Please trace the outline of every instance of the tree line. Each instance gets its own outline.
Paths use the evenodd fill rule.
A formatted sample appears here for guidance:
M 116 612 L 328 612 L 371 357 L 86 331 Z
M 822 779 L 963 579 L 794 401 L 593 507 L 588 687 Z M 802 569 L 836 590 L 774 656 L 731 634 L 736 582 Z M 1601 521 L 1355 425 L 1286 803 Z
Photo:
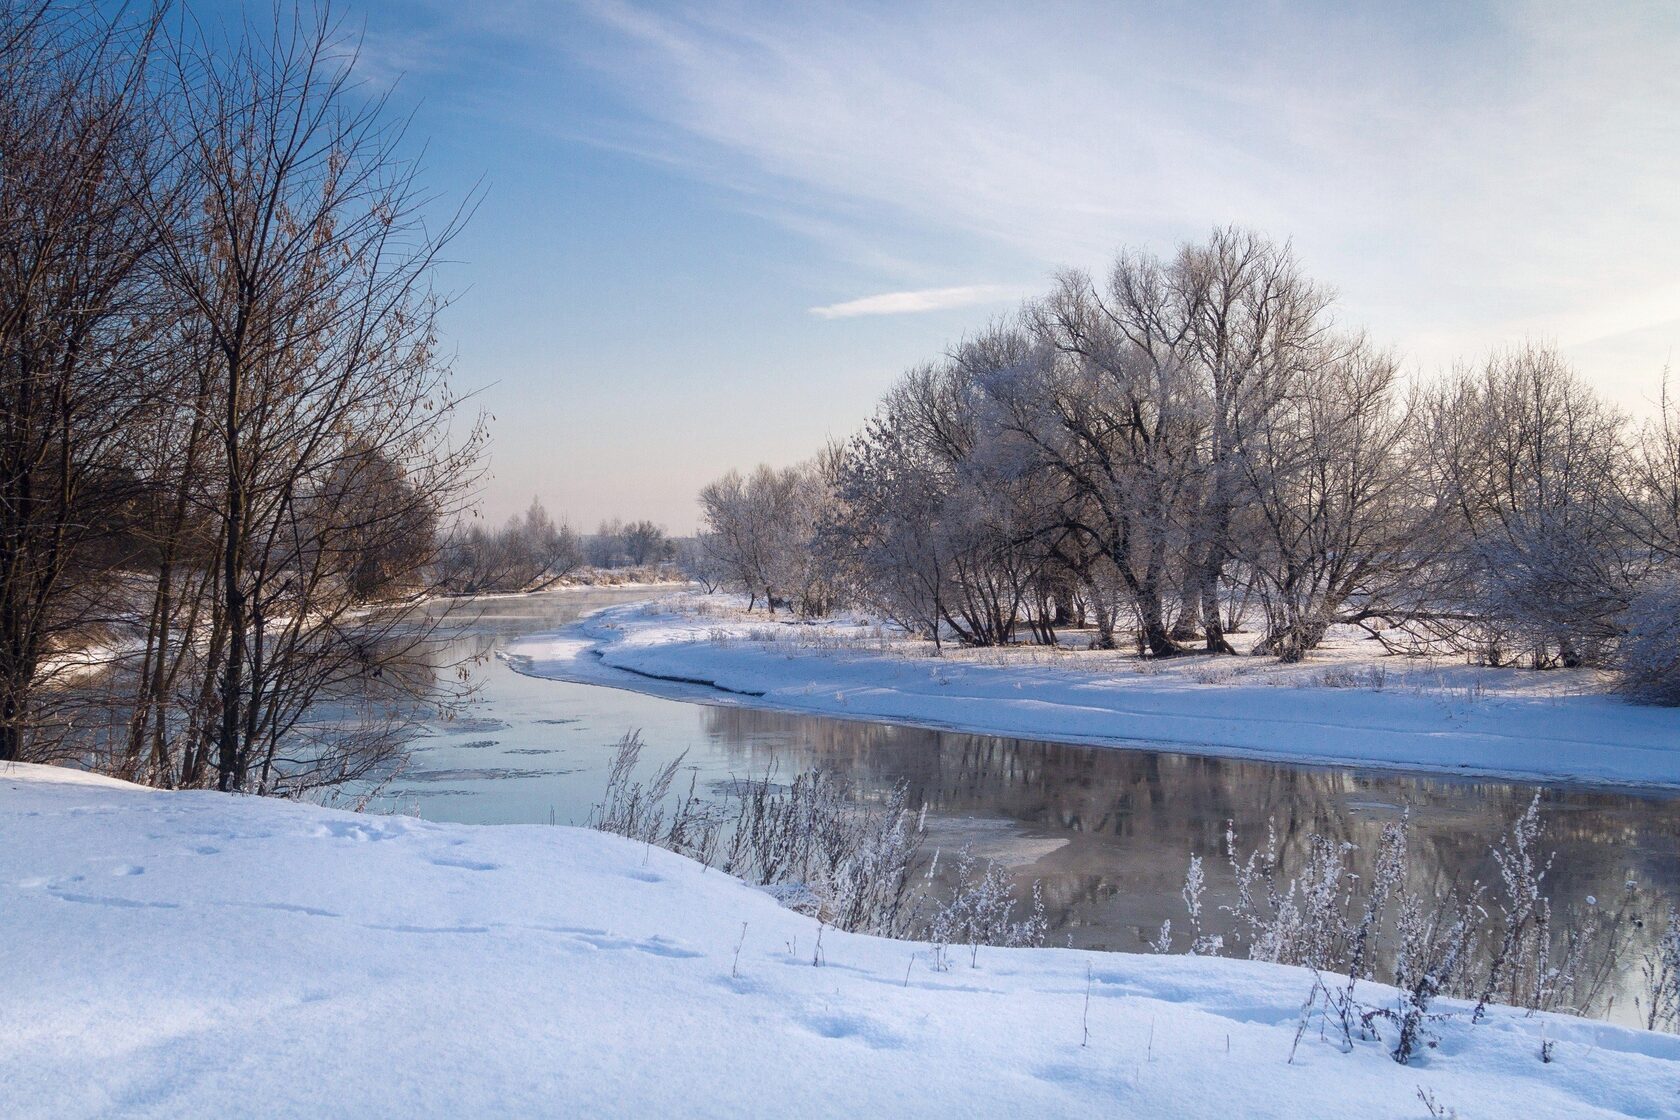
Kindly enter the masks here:
M 1614 667 L 1631 695 L 1680 703 L 1680 414 L 1664 389 L 1654 416 L 1639 424 L 1609 405 L 1548 346 L 1525 342 L 1422 383 L 1406 384 L 1397 353 L 1336 322 L 1332 292 L 1308 277 L 1290 248 L 1249 230 L 1225 228 L 1168 256 L 1124 251 L 1104 277 L 1067 270 L 1046 294 L 901 377 L 861 432 L 795 468 L 727 474 L 700 492 L 704 524 L 691 568 L 699 578 L 745 591 L 754 603 L 815 616 L 856 604 L 937 643 L 1054 642 L 1060 628 L 1090 628 L 1100 648 L 1134 645 L 1145 656 L 1235 652 L 1230 636 L 1252 629 L 1252 652 L 1300 661 L 1336 626 L 1359 627 L 1393 651 L 1458 653 L 1485 665 Z
M 438 551 L 435 573 L 439 587 L 448 593 L 460 595 L 548 590 L 586 567 L 600 570 L 643 569 L 660 566 L 676 558 L 678 546 L 660 525 L 646 519 L 627 523 L 617 519 L 602 522 L 594 534 L 580 534 L 565 522 L 555 522 L 540 501 L 536 499 L 523 515 L 511 518 L 497 529 L 475 521 L 456 524 L 445 536 Z
M 431 677 L 400 671 L 403 655 L 427 638 L 412 606 L 431 588 L 439 526 L 456 517 L 473 483 L 484 428 L 462 412 L 439 347 L 434 267 L 465 213 L 437 208 L 399 122 L 357 82 L 353 47 L 324 14 L 281 8 L 230 30 L 207 30 L 189 16 L 0 0 L 0 718 L 0 760 L 75 757 L 131 779 L 163 786 L 292 793 L 364 775 L 393 757 L 405 702 L 434 699 Z M 78 685 L 78 649 L 107 644 L 121 666 L 95 698 Z M 91 738 L 77 702 L 115 713 Z

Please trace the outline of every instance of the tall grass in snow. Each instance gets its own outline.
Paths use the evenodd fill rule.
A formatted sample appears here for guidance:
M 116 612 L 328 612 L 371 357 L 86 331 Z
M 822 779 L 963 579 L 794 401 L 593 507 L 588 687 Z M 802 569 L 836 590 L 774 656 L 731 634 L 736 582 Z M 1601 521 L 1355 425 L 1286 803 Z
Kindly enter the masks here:
M 1471 1019 L 1479 1022 L 1491 1003 L 1585 1015 L 1600 1000 L 1616 967 L 1624 927 L 1633 920 L 1630 901 L 1609 912 L 1590 899 L 1584 911 L 1559 916 L 1546 892 L 1552 857 L 1540 855 L 1541 824 L 1538 796 L 1493 846 L 1494 879 L 1426 894 L 1409 887 L 1408 829 L 1405 817 L 1383 828 L 1368 877 L 1355 872 L 1352 844 L 1312 833 L 1298 872 L 1285 878 L 1275 831 L 1269 829 L 1266 844 L 1240 857 L 1235 833 L 1226 833 L 1227 855 L 1235 882 L 1234 900 L 1225 908 L 1235 926 L 1230 945 L 1253 959 L 1308 967 L 1318 976 L 1307 1004 L 1339 1027 L 1346 1044 L 1387 1031 L 1395 1059 L 1404 1062 L 1430 1043 L 1429 1024 L 1442 1016 L 1432 1005 L 1442 995 L 1472 1003 Z M 1660 1008 L 1680 1008 L 1680 929 L 1674 929 L 1646 965 L 1653 1025 L 1663 1020 Z M 1369 1006 L 1355 996 L 1360 981 L 1386 982 L 1398 991 L 1393 1005 Z M 1184 896 L 1199 930 L 1201 860 L 1193 856 Z M 1192 951 L 1221 951 L 1220 941 L 1199 936 Z M 1170 925 L 1156 944 L 1163 950 L 1170 944 Z M 1330 983 L 1321 972 L 1346 978 Z
M 785 904 L 843 930 L 899 937 L 922 937 L 935 942 L 934 966 L 945 966 L 951 944 L 969 945 L 973 964 L 979 945 L 1042 944 L 1047 924 L 1037 889 L 1024 917 L 1015 916 L 1016 902 L 1000 869 L 965 852 L 957 859 L 955 880 L 946 885 L 937 873 L 938 855 L 917 882 L 925 834 L 925 810 L 912 811 L 902 783 L 874 802 L 861 801 L 837 772 L 821 768 L 805 771 L 783 786 L 769 776 L 729 784 L 714 801 L 697 796 L 692 779 L 686 795 L 672 799 L 682 755 L 642 779 L 637 775 L 643 741 L 633 732 L 616 744 L 603 799 L 590 812 L 589 826 L 675 851 L 767 889 Z

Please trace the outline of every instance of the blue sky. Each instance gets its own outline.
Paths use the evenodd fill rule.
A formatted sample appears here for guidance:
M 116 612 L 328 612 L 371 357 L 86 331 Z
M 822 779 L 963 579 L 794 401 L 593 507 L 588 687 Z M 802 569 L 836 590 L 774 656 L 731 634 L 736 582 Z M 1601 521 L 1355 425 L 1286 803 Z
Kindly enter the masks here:
M 487 193 L 442 279 L 459 296 L 446 321 L 462 384 L 495 419 L 486 514 L 499 520 L 536 497 L 586 529 L 604 516 L 651 517 L 682 533 L 693 529 L 695 489 L 730 466 L 792 462 L 859 426 L 892 379 L 1045 285 L 1058 266 L 1100 267 L 1122 245 L 1162 250 L 1232 221 L 1292 240 L 1312 274 L 1340 292 L 1339 315 L 1398 348 L 1421 375 L 1519 338 L 1552 339 L 1606 394 L 1632 412 L 1646 407 L 1680 336 L 1680 4 L 1442 4 L 1436 5 L 852 4 L 415 3 L 340 3 L 348 27 L 362 29 L 364 74 L 413 116 L 435 187 L 458 198 L 482 180 Z

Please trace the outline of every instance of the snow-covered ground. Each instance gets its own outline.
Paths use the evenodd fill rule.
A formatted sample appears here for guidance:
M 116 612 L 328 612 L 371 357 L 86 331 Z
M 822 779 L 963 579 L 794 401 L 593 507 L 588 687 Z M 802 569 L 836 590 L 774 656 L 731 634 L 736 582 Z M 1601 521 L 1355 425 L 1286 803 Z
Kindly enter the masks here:
M 0 1114 L 9 1117 L 448 1117 L 1043 1116 L 1424 1118 L 1419 1088 L 1462 1117 L 1680 1116 L 1680 1039 L 1576 1019 L 1499 1011 L 1475 1027 L 1462 1014 L 1437 1025 L 1439 1045 L 1408 1067 L 1395 1064 L 1376 1040 L 1344 1053 L 1312 1027 L 1289 1060 L 1310 978 L 1303 970 L 1225 959 L 990 949 L 944 973 L 929 970 L 924 946 L 822 930 L 810 919 L 778 907 L 766 894 L 664 851 L 569 827 L 443 825 L 211 793 L 162 793 L 60 769 L 18 765 L 0 772 Z M 1553 1062 L 1540 1061 L 1542 1038 L 1554 1042 Z M 1371 985 L 1366 1000 L 1393 998 Z
M 1637 706 L 1608 694 L 1603 680 L 1589 671 L 1532 672 L 1381 655 L 1375 643 L 1342 636 L 1304 664 L 1283 665 L 1270 658 L 1185 658 L 1153 663 L 1111 652 L 1031 648 L 933 653 L 931 644 L 904 639 L 864 620 L 846 619 L 811 624 L 747 613 L 729 597 L 689 594 L 604 609 L 563 630 L 510 643 L 505 653 L 514 667 L 531 675 L 627 687 L 719 702 L 1034 738 L 1102 744 L 1163 743 L 1190 752 L 1596 783 L 1680 787 L 1680 710 Z

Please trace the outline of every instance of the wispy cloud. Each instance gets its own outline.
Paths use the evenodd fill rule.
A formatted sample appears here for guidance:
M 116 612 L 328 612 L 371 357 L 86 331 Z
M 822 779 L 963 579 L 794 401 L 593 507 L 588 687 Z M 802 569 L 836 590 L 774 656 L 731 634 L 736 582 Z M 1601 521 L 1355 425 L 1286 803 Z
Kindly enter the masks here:
M 1109 3 L 1041 8 L 858 5 L 814 15 L 797 6 L 651 7 L 619 0 L 584 0 L 598 71 L 670 137 L 671 151 L 707 152 L 693 166 L 722 165 L 752 185 L 755 207 L 781 196 L 791 217 L 903 243 L 908 228 L 968 266 L 1098 265 L 1119 245 L 1163 248 L 1229 221 L 1292 238 L 1314 272 L 1342 290 L 1347 314 L 1433 363 L 1441 359 L 1426 335 L 1461 353 L 1495 342 L 1497 323 L 1581 316 L 1599 307 L 1643 303 L 1680 272 L 1680 115 L 1680 9 L 1654 5 L 1590 10 L 1538 0 L 1489 6 L 1229 8 L 1199 17 L 1187 35 L 1181 10 Z M 898 276 L 906 288 L 930 276 Z
M 1004 285 L 971 285 L 884 293 L 809 309 L 812 314 L 825 319 L 831 319 L 861 316 L 909 314 L 944 310 L 1018 299 L 1028 294 L 1028 290 Z

